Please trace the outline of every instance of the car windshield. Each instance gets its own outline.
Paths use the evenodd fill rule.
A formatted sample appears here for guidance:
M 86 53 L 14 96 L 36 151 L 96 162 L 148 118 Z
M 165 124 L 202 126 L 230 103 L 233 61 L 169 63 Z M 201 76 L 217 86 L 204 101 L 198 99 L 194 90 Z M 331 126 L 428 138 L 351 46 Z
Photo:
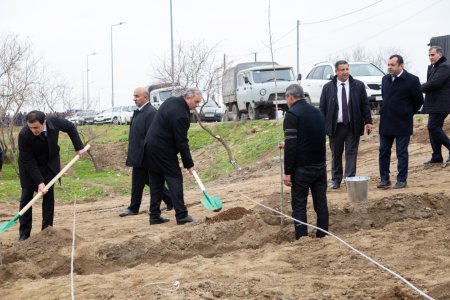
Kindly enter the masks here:
M 205 107 L 213 107 L 215 108 L 219 106 L 213 101 L 211 100 L 207 102 L 204 104 L 204 108 Z M 203 104 L 200 104 L 200 107 L 203 106 Z
M 253 71 L 253 81 L 256 83 L 261 83 L 265 82 L 274 81 L 274 71 L 272 70 L 256 70 L 258 71 Z M 285 69 L 279 69 L 275 70 L 276 78 L 276 80 L 287 81 L 292 81 L 294 80 L 292 70 L 289 68 Z
M 375 66 L 371 64 L 352 64 L 349 66 L 350 74 L 355 77 L 360 76 L 383 76 L 385 75 L 380 69 Z

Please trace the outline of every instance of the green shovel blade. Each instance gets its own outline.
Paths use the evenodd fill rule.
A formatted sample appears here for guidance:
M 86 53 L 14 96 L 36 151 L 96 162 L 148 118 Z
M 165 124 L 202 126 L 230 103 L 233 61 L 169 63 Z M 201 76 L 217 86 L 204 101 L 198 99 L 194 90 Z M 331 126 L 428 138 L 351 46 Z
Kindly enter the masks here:
M 2 223 L 0 226 L 0 233 L 2 233 L 4 232 L 15 224 L 15 223 L 21 216 L 20 214 L 16 214 L 14 217 L 14 218 L 7 222 Z
M 209 195 L 206 190 L 202 192 L 204 193 L 205 199 L 202 199 L 201 202 L 204 206 L 206 208 L 209 210 L 216 212 L 220 211 L 222 209 L 223 205 L 221 200 L 216 196 L 209 196 Z

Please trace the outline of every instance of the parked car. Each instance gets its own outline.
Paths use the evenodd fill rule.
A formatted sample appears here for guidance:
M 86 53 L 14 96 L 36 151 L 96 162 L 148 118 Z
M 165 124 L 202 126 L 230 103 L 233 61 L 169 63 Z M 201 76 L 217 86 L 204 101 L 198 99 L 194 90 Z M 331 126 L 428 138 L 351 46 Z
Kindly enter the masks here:
M 209 122 L 218 122 L 222 121 L 226 110 L 225 105 L 218 105 L 214 100 L 210 100 L 205 103 L 206 102 L 202 102 L 196 109 L 197 113 L 200 115 L 201 121 Z M 195 118 L 191 120 L 195 121 Z
M 373 64 L 365 62 L 349 62 L 349 70 L 352 77 L 362 81 L 365 85 L 371 109 L 374 113 L 378 113 L 382 103 L 381 88 L 381 81 L 385 73 Z M 321 93 L 323 86 L 333 78 L 335 74 L 334 68 L 334 64 L 330 62 L 323 62 L 315 65 L 309 70 L 305 78 L 300 81 L 308 101 L 315 106 L 319 106 Z
M 115 108 L 111 108 L 104 110 L 95 116 L 94 121 L 95 124 L 99 124 L 112 123 L 114 118 L 115 119 L 116 119 L 118 124 L 118 120 L 117 113 L 118 108 L 117 107 Z
M 158 109 L 163 102 L 173 95 L 178 96 L 182 95 L 185 89 L 180 86 L 176 86 L 174 87 L 174 91 L 172 93 L 172 85 L 169 83 L 161 83 L 159 84 L 155 84 L 148 86 L 149 98 L 150 103 L 157 109 Z
M 96 113 L 96 112 L 92 110 L 83 110 L 77 112 L 67 119 L 76 125 L 94 124 L 94 120 Z
M 136 111 L 137 107 L 138 106 L 132 105 L 130 106 L 121 106 L 118 111 L 118 123 L 121 124 L 130 124 L 135 109 Z

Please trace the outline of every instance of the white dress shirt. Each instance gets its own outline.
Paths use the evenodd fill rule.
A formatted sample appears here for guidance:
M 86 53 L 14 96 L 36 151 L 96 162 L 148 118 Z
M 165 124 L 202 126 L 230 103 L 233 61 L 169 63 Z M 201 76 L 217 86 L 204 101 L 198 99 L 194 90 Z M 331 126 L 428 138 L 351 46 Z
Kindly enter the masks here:
M 344 82 L 340 82 L 342 81 L 337 80 L 337 94 L 338 106 L 339 106 L 337 122 L 340 123 L 344 122 L 343 121 L 342 112 L 342 85 L 340 84 L 344 83 L 346 92 L 347 103 L 347 105 L 350 99 L 349 90 L 349 81 L 348 79 Z

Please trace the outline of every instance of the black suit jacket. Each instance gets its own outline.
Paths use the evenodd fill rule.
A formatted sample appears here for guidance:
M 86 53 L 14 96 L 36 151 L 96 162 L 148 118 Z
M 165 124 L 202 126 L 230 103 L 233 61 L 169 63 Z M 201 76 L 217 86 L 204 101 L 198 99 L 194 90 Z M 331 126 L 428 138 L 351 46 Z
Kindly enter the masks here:
M 413 134 L 413 115 L 419 110 L 423 103 L 423 95 L 421 89 L 419 78 L 416 76 L 411 74 L 404 70 L 402 74 L 393 81 L 391 75 L 385 75 L 382 79 L 382 88 L 383 104 L 380 111 L 380 124 L 379 133 L 382 135 L 405 136 Z
M 364 124 L 372 124 L 371 112 L 364 83 L 349 76 L 349 85 L 350 87 L 348 105 L 350 120 L 350 126 L 354 135 L 360 136 L 364 134 Z M 319 107 L 325 119 L 325 130 L 327 135 L 332 136 L 336 130 L 339 107 L 337 95 L 337 76 L 335 76 L 332 81 L 325 84 L 322 90 Z
M 423 113 L 450 113 L 450 64 L 444 56 L 433 66 L 429 65 L 427 75 L 427 82 L 421 86 L 424 93 L 426 93 L 425 100 L 423 108 Z
M 132 167 L 143 167 L 144 149 L 144 142 L 146 134 L 156 114 L 157 111 L 149 102 L 143 106 L 141 110 L 135 110 L 131 121 L 129 135 L 128 150 L 126 162 L 126 165 Z
M 48 117 L 46 122 L 47 132 L 47 139 L 42 141 L 39 136 L 35 136 L 26 124 L 21 130 L 18 137 L 19 155 L 18 162 L 21 187 L 36 190 L 39 184 L 44 182 L 43 171 L 47 169 L 56 175 L 60 170 L 60 161 L 58 141 L 60 131 L 66 132 L 70 138 L 76 151 L 83 149 L 83 145 L 76 128 L 72 123 L 65 119 L 58 117 Z
M 145 152 L 148 168 L 156 172 L 174 176 L 182 176 L 177 154 L 180 153 L 184 168 L 190 168 L 194 166 L 190 151 L 188 136 L 188 130 L 190 126 L 190 111 L 188 106 L 183 97 L 170 97 L 160 106 L 145 139 Z

